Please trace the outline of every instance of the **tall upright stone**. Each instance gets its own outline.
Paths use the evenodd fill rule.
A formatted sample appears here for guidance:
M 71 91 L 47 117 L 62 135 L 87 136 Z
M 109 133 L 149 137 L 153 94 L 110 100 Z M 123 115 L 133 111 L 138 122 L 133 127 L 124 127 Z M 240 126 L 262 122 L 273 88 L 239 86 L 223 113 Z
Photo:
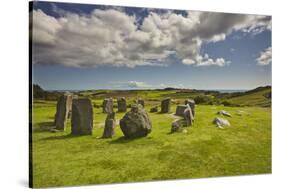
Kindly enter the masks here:
M 90 99 L 86 98 L 82 99 L 74 99 L 72 103 L 72 110 L 71 129 L 71 134 L 76 135 L 90 135 L 92 134 L 93 124 L 93 110 L 92 105 Z
M 185 105 L 187 105 L 187 103 L 190 107 L 192 111 L 193 116 L 195 116 L 195 101 L 192 99 L 188 99 L 186 100 L 185 101 Z
M 187 104 L 187 108 L 184 110 L 183 115 L 184 118 L 186 122 L 187 127 L 188 126 L 192 125 L 194 118 L 193 116 L 191 107 Z
M 167 99 L 162 100 L 161 105 L 161 113 L 166 113 L 170 112 L 171 100 L 170 98 L 165 98 Z
M 112 113 L 113 111 L 113 99 L 111 98 L 108 98 L 104 99 L 103 103 L 102 107 L 103 105 L 103 113 Z
M 143 99 L 139 98 L 137 100 L 137 104 L 141 104 L 144 108 L 145 107 L 145 103 Z
M 63 130 L 63 132 L 66 128 L 67 123 L 67 119 L 70 117 L 72 106 L 72 95 L 70 94 L 65 94 L 61 96 L 60 96 L 57 102 L 56 112 L 55 117 L 55 126 L 57 130 Z
M 126 112 L 127 110 L 126 100 L 125 97 L 121 97 L 123 98 L 118 98 L 117 101 L 118 108 L 118 112 Z
M 102 138 L 112 138 L 113 134 L 114 136 L 115 130 L 114 132 L 115 126 L 115 122 L 116 124 L 115 117 L 115 112 L 111 112 L 113 113 L 108 113 L 105 121 L 105 125 L 103 134 Z

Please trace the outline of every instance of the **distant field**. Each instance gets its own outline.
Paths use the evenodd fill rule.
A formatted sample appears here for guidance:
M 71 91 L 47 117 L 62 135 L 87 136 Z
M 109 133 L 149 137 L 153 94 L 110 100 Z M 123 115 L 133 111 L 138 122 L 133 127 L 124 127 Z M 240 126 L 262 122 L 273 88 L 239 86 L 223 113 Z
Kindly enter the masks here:
M 187 128 L 187 133 L 178 133 L 170 134 L 171 122 L 175 119 L 172 114 L 149 113 L 153 126 L 152 133 L 146 137 L 132 140 L 125 140 L 118 124 L 116 128 L 116 135 L 111 139 L 99 139 L 103 131 L 105 116 L 100 108 L 94 108 L 94 128 L 92 136 L 70 136 L 70 122 L 66 132 L 52 133 L 48 131 L 53 124 L 56 101 L 36 101 L 33 105 L 33 142 L 32 146 L 33 154 L 33 178 L 35 187 L 66 186 L 92 184 L 128 182 L 173 179 L 255 174 L 271 173 L 271 108 L 253 107 L 227 107 L 211 105 L 197 105 L 194 125 Z M 216 116 L 216 112 L 223 109 L 234 115 L 228 119 L 232 126 L 221 130 L 211 123 Z M 167 95 L 160 92 L 146 93 L 147 111 L 153 104 L 159 104 L 159 99 Z M 100 104 L 104 96 L 96 98 L 92 96 L 92 102 L 95 106 Z M 183 98 L 174 99 L 171 113 L 175 111 L 176 103 L 181 103 Z M 130 102 L 138 96 L 142 96 L 145 91 L 132 95 Z M 117 113 L 118 121 L 125 113 Z M 243 111 L 242 115 L 237 115 L 238 111 Z M 249 100 L 252 96 L 244 96 Z M 233 97 L 232 101 L 239 101 Z M 174 92 L 171 96 L 176 95 Z

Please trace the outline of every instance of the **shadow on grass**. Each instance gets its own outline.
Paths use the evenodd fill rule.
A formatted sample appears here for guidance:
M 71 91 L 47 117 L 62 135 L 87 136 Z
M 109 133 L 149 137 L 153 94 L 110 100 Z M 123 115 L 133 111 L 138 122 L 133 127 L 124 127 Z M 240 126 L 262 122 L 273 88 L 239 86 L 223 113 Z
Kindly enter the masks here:
M 37 124 L 34 126 L 33 127 L 32 131 L 35 132 L 49 132 L 50 130 L 51 129 L 55 127 L 54 123 L 53 121 L 49 121 L 47 122 L 41 122 Z
M 114 140 L 109 141 L 108 143 L 111 144 L 125 144 L 138 139 L 140 138 L 127 138 L 123 136 L 121 137 L 120 137 Z
M 83 135 L 77 135 L 67 134 L 67 135 L 53 136 L 48 137 L 41 139 L 44 140 L 58 140 L 63 139 L 61 140 L 66 139 L 76 138 Z

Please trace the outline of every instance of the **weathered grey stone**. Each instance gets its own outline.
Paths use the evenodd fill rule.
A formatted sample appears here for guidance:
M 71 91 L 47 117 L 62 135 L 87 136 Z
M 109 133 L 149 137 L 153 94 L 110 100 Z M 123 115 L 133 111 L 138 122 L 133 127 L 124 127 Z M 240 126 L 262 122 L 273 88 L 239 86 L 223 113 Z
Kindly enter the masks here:
M 137 104 L 141 104 L 144 108 L 145 107 L 145 103 L 143 99 L 139 98 L 138 100 L 137 98 L 137 102 L 136 100 Z
M 112 138 L 112 136 L 113 136 L 115 132 L 114 130 L 116 121 L 115 120 L 115 114 L 113 111 L 112 113 L 108 113 L 105 121 L 105 125 L 103 134 L 102 138 Z
M 156 112 L 158 112 L 158 108 L 159 107 L 155 106 L 151 108 L 150 111 L 151 113 Z
M 113 111 L 113 99 L 111 98 L 108 98 L 104 99 L 103 103 L 102 107 L 103 105 L 103 113 L 112 113 Z
M 152 124 L 148 114 L 147 113 L 143 107 L 139 104 L 134 104 L 136 105 L 132 105 L 131 111 L 127 112 L 124 116 L 120 121 L 120 127 L 125 137 L 129 138 L 142 137 L 146 136 L 151 132 L 152 128 Z
M 171 127 L 171 133 L 178 132 L 182 130 L 182 127 L 178 120 L 174 121 L 173 120 Z
M 228 120 L 226 119 L 221 118 L 217 117 L 213 120 L 214 125 L 215 124 L 220 128 L 227 127 L 225 126 L 230 126 L 230 124 Z
M 188 104 L 187 107 L 184 111 L 183 116 L 186 122 L 187 127 L 188 126 L 192 125 L 194 118 L 192 112 L 192 110 Z
M 71 129 L 71 134 L 76 135 L 90 135 L 92 134 L 93 124 L 93 110 L 92 105 L 90 99 L 86 98 L 82 99 L 74 99 L 72 105 L 72 110 Z
M 65 94 L 61 96 L 60 97 L 57 102 L 56 112 L 55 117 L 55 126 L 57 130 L 65 130 L 66 128 L 67 123 L 67 119 L 70 117 L 72 104 L 72 95 L 70 94 Z
M 220 111 L 216 113 L 219 115 L 223 115 L 229 117 L 231 117 L 231 114 L 223 110 Z
M 188 105 L 178 105 L 176 109 L 176 111 L 175 115 L 180 116 L 182 116 L 182 118 L 184 114 L 184 110 L 190 106 Z
M 190 107 L 192 111 L 193 116 L 195 116 L 195 101 L 192 99 L 189 99 L 185 100 L 185 105 L 189 104 Z
M 118 108 L 118 112 L 126 112 L 127 110 L 126 100 L 125 97 L 124 97 L 117 99 Z
M 161 105 L 161 113 L 166 113 L 170 112 L 171 103 L 171 99 L 169 98 L 165 98 L 167 99 L 162 100 Z

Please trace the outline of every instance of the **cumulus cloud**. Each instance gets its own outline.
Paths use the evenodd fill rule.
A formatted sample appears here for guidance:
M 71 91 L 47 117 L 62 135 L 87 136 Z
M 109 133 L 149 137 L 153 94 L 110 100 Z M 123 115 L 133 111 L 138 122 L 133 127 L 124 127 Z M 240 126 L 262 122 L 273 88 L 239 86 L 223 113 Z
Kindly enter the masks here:
M 151 86 L 145 83 L 146 82 L 136 81 L 129 81 L 128 83 L 128 87 L 133 88 L 146 88 Z
M 75 67 L 116 66 L 124 66 L 131 67 L 147 65 L 152 66 L 166 66 L 168 57 L 175 55 L 181 60 L 183 64 L 197 66 L 208 66 L 212 65 L 223 66 L 230 62 L 221 57 L 213 58 L 201 55 L 200 51 L 203 43 L 214 43 L 218 41 L 225 40 L 225 37 L 234 31 L 251 32 L 257 33 L 271 28 L 271 17 L 266 16 L 246 15 L 202 12 L 190 11 L 185 15 L 170 11 L 162 13 L 152 11 L 139 23 L 138 19 L 133 15 L 126 14 L 123 10 L 113 9 L 96 9 L 89 15 L 79 14 L 58 10 L 61 16 L 56 18 L 46 14 L 41 10 L 33 10 L 33 63 L 42 64 L 58 64 Z
M 182 89 L 186 87 L 182 84 L 181 83 L 177 84 L 162 84 L 164 83 L 160 84 L 160 88 L 173 88 Z
M 151 88 L 152 86 L 142 81 L 116 81 L 112 82 L 109 84 L 114 85 L 114 87 L 121 88 L 129 88 L 133 89 L 144 88 Z
M 267 48 L 261 52 L 260 53 L 259 57 L 256 60 L 258 65 L 267 65 L 271 63 L 272 61 L 272 47 L 269 47 Z

